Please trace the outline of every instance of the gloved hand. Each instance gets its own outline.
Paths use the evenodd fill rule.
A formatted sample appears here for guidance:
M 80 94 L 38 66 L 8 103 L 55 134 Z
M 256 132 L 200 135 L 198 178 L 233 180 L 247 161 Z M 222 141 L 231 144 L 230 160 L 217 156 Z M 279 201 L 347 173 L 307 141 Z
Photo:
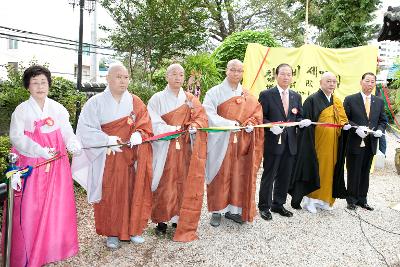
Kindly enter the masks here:
M 119 146 L 115 146 L 119 144 L 118 141 L 121 141 L 120 137 L 116 136 L 108 136 L 109 139 L 107 145 L 110 146 L 109 148 L 114 155 L 116 151 L 117 152 L 122 152 L 121 148 L 120 150 L 121 145 Z
M 343 130 L 347 131 L 348 130 L 352 127 L 350 124 L 346 124 L 343 126 Z
M 74 141 L 70 142 L 67 146 L 67 150 L 72 154 L 75 156 L 77 156 L 81 154 L 82 152 L 82 148 L 80 143 L 76 141 Z
M 280 126 L 274 125 L 274 126 L 270 128 L 270 130 L 273 134 L 278 135 L 282 133 L 283 131 L 283 130 Z
M 52 158 L 54 155 L 54 148 L 45 147 L 41 147 L 43 148 L 38 151 L 37 152 L 38 157 L 40 157 L 46 159 L 46 160 Z
M 192 126 L 190 126 L 188 130 L 190 134 L 195 134 L 197 132 L 197 128 Z
M 246 133 L 250 133 L 254 130 L 254 126 L 252 125 L 247 125 L 245 128 Z
M 11 186 L 14 190 L 19 191 L 22 189 L 22 181 L 20 177 L 21 175 L 20 171 L 18 171 L 12 175 L 11 180 Z
M 132 134 L 130 138 L 130 145 L 131 149 L 134 145 L 138 145 L 141 144 L 143 140 L 142 141 L 142 137 L 140 133 L 139 132 L 136 132 L 132 133 Z
M 373 133 L 374 137 L 379 138 L 383 135 L 382 131 L 380 130 L 378 130 Z
M 365 126 L 359 126 L 356 131 L 356 132 L 361 138 L 365 138 L 367 136 L 366 129 L 367 131 L 367 127 Z
M 301 128 L 310 126 L 312 122 L 310 122 L 312 121 L 308 119 L 304 119 L 299 122 L 299 127 Z

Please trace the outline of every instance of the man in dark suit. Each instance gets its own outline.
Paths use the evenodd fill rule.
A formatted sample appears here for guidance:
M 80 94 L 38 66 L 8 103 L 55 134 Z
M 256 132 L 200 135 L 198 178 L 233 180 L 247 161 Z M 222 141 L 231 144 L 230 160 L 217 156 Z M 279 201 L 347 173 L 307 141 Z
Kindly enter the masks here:
M 349 122 L 353 127 L 349 132 L 348 148 L 346 157 L 347 177 L 347 191 L 348 195 L 347 200 L 347 208 L 351 210 L 356 210 L 356 205 L 368 210 L 374 210 L 367 202 L 367 195 L 369 184 L 369 176 L 373 155 L 376 155 L 377 141 L 382 135 L 386 127 L 387 120 L 384 111 L 384 104 L 383 100 L 371 94 L 376 84 L 376 76 L 372 73 L 368 72 L 363 75 L 360 83 L 362 88 L 361 92 L 346 97 L 344 101 L 344 106 Z
M 264 154 L 263 166 L 264 170 L 261 181 L 258 207 L 262 218 L 268 221 L 272 219 L 271 211 L 286 217 L 292 217 L 293 213 L 285 209 L 283 205 L 286 201 L 288 189 L 291 178 L 292 168 L 297 149 L 296 127 L 288 127 L 284 128 L 276 125 L 265 131 Z M 302 105 L 301 96 L 297 93 L 289 89 L 292 79 L 293 72 L 291 67 L 287 64 L 280 64 L 275 71 L 277 85 L 270 89 L 265 90 L 260 93 L 259 100 L 263 109 L 263 123 L 278 122 L 296 122 L 300 121 L 300 127 L 310 126 L 311 120 L 302 120 Z

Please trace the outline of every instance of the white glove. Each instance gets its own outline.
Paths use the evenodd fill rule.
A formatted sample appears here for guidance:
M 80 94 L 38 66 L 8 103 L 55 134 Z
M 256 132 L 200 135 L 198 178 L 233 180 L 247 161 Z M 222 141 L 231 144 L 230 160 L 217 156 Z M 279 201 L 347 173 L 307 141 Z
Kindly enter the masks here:
M 12 175 L 11 180 L 11 186 L 14 190 L 19 191 L 22 189 L 22 181 L 20 177 L 21 175 L 20 171 L 18 171 Z
M 343 130 L 347 131 L 348 130 L 352 127 L 350 124 L 346 124 L 343 126 Z
M 54 148 L 45 147 L 41 147 L 43 148 L 39 150 L 37 154 L 38 156 L 47 160 L 53 157 L 54 155 Z
M 80 155 L 82 152 L 82 148 L 80 143 L 76 141 L 74 141 L 70 142 L 67 146 L 67 150 L 72 154 L 76 156 Z
M 367 131 L 367 127 L 365 126 L 359 126 L 356 131 L 356 132 L 361 138 L 365 138 L 367 136 L 366 129 Z
M 280 126 L 274 125 L 274 126 L 270 128 L 270 130 L 273 134 L 278 135 L 282 133 L 283 131 L 283 130 Z
M 138 145 L 141 144 L 143 140 L 142 141 L 142 137 L 140 133 L 139 132 L 136 132 L 132 133 L 132 134 L 130 138 L 130 145 L 131 149 L 134 145 Z
M 312 121 L 308 119 L 304 119 L 299 122 L 299 127 L 301 128 L 310 126 L 312 122 L 310 122 Z
M 122 152 L 121 148 L 120 150 L 121 145 L 119 146 L 115 146 L 119 144 L 118 141 L 121 141 L 120 137 L 116 136 L 108 136 L 109 139 L 107 145 L 110 146 L 109 148 L 114 155 L 116 151 L 117 152 Z
M 190 134 L 195 134 L 197 132 L 197 128 L 195 127 L 190 126 L 188 130 Z
M 254 126 L 250 125 L 247 125 L 245 128 L 246 133 L 250 133 L 254 130 Z
M 378 130 L 373 133 L 374 137 L 379 138 L 383 135 L 382 131 L 380 130 Z

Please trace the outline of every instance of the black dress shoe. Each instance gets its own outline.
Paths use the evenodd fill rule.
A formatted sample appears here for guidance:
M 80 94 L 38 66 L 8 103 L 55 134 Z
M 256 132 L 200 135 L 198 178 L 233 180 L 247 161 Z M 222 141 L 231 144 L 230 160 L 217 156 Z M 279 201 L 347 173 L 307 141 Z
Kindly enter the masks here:
M 364 204 L 356 204 L 361 207 L 363 207 L 361 208 L 371 211 L 375 210 L 374 209 L 374 208 L 370 206 L 366 203 L 362 203 Z
M 155 229 L 156 234 L 159 235 L 165 235 L 166 233 L 167 228 L 167 224 L 165 223 L 161 223 L 163 222 L 159 223 L 158 223 Z
M 288 217 L 292 217 L 293 215 L 293 213 L 287 210 L 283 207 L 278 207 L 280 208 L 271 208 L 271 211 L 275 213 L 279 213 L 281 216 Z
M 259 213 L 262 219 L 266 220 L 269 221 L 267 220 L 272 220 L 272 215 L 270 211 L 262 210 L 260 210 Z
M 348 204 L 347 207 L 347 209 L 352 210 L 356 210 L 357 206 L 354 204 Z

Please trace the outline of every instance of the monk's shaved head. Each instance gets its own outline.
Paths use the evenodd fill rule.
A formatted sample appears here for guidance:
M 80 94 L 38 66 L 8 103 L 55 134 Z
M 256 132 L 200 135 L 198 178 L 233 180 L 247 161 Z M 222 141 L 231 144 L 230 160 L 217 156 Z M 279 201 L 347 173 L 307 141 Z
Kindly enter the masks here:
M 184 68 L 178 63 L 174 63 L 174 64 L 169 65 L 166 71 L 166 75 L 168 76 L 173 70 L 179 70 L 184 72 Z
M 108 71 L 107 75 L 109 75 L 114 73 L 120 70 L 122 70 L 127 72 L 127 69 L 123 64 L 119 63 L 114 63 L 110 65 Z
M 329 71 L 325 72 L 324 72 L 321 77 L 321 80 L 326 79 L 330 79 L 328 78 L 334 79 L 332 78 L 336 79 L 336 76 L 331 72 L 327 72 Z
M 336 77 L 333 73 L 329 72 L 325 72 L 321 77 L 320 84 L 321 90 L 328 96 L 332 95 L 337 85 L 337 81 Z
M 234 59 L 230 60 L 227 64 L 227 69 L 228 69 L 234 66 L 243 66 L 243 64 L 240 60 L 236 59 Z

